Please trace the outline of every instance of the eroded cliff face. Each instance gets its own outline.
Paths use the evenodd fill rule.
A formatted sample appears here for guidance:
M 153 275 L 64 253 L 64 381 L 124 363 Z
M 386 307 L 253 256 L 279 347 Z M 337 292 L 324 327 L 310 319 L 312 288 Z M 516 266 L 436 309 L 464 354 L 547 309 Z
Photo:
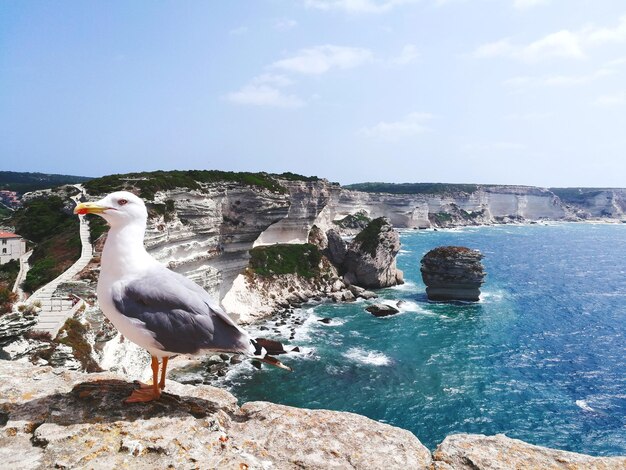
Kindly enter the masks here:
M 324 231 L 338 228 L 343 234 L 354 235 L 359 231 L 342 228 L 333 222 L 350 215 L 363 215 L 371 219 L 385 216 L 395 228 L 445 227 L 545 220 L 583 220 L 601 218 L 612 220 L 626 219 L 626 190 L 598 190 L 575 193 L 566 202 L 548 189 L 517 186 L 479 186 L 476 191 L 438 194 L 403 194 L 369 193 L 344 189 L 325 180 L 299 181 L 279 179 L 287 194 L 235 183 L 218 183 L 202 184 L 201 190 L 175 189 L 156 193 L 154 201 L 162 209 L 150 219 L 146 237 L 147 250 L 159 260 L 201 285 L 217 298 L 223 299 L 248 263 L 248 251 L 254 246 L 278 243 L 305 243 L 314 224 Z
M 231 287 L 234 280 L 247 265 L 249 257 L 248 252 L 259 237 L 266 229 L 286 217 L 290 206 L 289 195 L 273 192 L 252 187 L 232 184 L 211 184 L 203 192 L 178 189 L 156 193 L 155 202 L 170 208 L 165 214 L 149 220 L 145 241 L 149 253 L 172 269 L 195 281 L 217 298 L 223 298 Z
M 290 205 L 287 216 L 276 223 L 267 228 L 255 242 L 255 246 L 267 245 L 277 243 L 306 243 L 311 229 L 321 212 L 327 208 L 333 196 L 341 191 L 339 186 L 330 183 L 326 180 L 308 181 L 294 181 L 278 179 L 281 185 L 288 189 Z
M 315 224 L 325 229 L 334 228 L 333 221 L 361 211 L 367 214 L 370 218 L 387 217 L 396 228 L 427 228 L 433 226 L 458 226 L 541 220 L 576 220 L 577 216 L 574 210 L 566 205 L 553 193 L 547 189 L 515 186 L 485 186 L 472 193 L 430 194 L 403 194 L 369 193 L 344 189 L 331 193 L 331 199 L 328 206 L 321 212 Z

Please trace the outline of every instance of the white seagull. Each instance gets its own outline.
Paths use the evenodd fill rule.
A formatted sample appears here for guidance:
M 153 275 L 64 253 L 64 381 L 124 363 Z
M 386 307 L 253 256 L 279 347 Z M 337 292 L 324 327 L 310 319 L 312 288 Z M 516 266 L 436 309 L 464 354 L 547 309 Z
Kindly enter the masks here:
M 266 350 L 240 328 L 202 288 L 183 276 L 168 269 L 148 254 L 144 247 L 144 237 L 148 214 L 144 201 L 130 192 L 122 191 L 113 193 L 94 203 L 88 202 L 79 204 L 73 211 L 77 214 L 96 214 L 104 218 L 110 226 L 101 259 L 101 268 L 97 289 L 98 302 L 102 311 L 123 336 L 148 351 L 152 359 L 153 383 L 149 385 L 142 384 L 141 388 L 134 391 L 126 402 L 145 402 L 159 398 L 165 383 L 166 370 L 169 357 L 179 354 L 203 354 L 209 352 L 226 352 L 244 354 L 275 366 L 292 370 L 267 354 Z M 158 378 L 159 359 L 163 364 L 160 382 Z

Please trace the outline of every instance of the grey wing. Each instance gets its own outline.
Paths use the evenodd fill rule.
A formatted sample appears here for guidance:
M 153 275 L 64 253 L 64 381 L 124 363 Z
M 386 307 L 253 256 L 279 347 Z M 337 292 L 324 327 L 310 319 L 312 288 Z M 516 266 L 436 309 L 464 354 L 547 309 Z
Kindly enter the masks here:
M 248 335 L 235 324 L 220 307 L 215 304 L 204 290 L 188 279 L 163 267 L 158 267 L 142 276 L 127 283 L 120 283 L 119 288 L 114 289 L 113 301 L 117 310 L 123 315 L 141 321 L 167 353 L 192 354 L 204 350 L 235 352 L 248 354 L 256 351 Z

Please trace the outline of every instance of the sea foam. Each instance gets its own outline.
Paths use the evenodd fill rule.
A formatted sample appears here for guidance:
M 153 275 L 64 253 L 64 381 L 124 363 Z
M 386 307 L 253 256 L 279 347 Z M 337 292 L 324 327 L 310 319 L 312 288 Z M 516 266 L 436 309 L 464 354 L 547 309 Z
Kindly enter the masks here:
M 355 347 L 356 348 L 351 348 L 342 355 L 346 358 L 356 362 L 369 365 L 382 366 L 388 365 L 391 363 L 391 359 L 387 356 L 381 352 L 377 351 L 367 351 L 361 348 Z

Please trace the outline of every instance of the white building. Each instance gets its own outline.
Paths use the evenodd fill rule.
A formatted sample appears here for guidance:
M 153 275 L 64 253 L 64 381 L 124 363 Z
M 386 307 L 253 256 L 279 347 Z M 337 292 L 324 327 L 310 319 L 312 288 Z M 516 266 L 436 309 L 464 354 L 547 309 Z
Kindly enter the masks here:
M 8 262 L 12 260 L 18 260 L 26 251 L 26 242 L 21 236 L 8 232 L 0 231 L 0 265 Z

